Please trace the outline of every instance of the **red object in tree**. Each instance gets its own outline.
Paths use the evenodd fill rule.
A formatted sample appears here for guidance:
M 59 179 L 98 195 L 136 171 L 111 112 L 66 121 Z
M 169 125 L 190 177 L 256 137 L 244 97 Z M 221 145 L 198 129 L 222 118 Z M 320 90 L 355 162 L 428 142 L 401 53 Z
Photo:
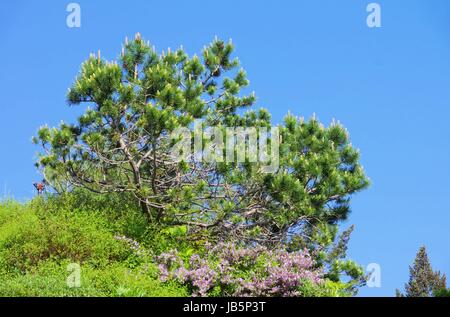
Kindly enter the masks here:
M 38 193 L 38 195 L 41 195 L 45 188 L 45 185 L 41 182 L 37 183 L 33 183 L 33 184 L 36 189 Z

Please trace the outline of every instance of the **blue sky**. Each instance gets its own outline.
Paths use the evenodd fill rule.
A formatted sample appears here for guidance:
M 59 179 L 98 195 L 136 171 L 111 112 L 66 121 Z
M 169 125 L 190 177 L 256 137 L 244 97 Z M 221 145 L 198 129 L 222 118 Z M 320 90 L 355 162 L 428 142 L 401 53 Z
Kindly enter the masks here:
M 65 96 L 79 69 L 80 64 L 93 52 L 101 49 L 103 56 L 111 59 L 119 56 L 122 40 L 139 32 L 160 50 L 181 45 L 191 54 L 198 52 L 217 35 L 225 39 L 232 38 L 236 46 L 236 51 L 258 97 L 258 105 L 271 110 L 275 122 L 279 122 L 287 112 L 309 117 L 314 113 L 327 125 L 334 117 L 341 121 L 349 131 L 354 145 L 361 150 L 361 160 L 373 184 L 370 188 L 354 197 L 352 214 L 344 226 L 355 224 L 356 229 L 350 243 L 349 255 L 364 266 L 373 262 L 381 265 L 382 288 L 361 288 L 360 296 L 390 296 L 408 279 L 408 267 L 421 244 L 427 245 L 434 268 L 450 274 L 449 234 L 450 230 L 450 166 L 449 118 L 450 112 L 450 2 L 446 0 L 401 0 L 391 1 L 335 0 L 283 1 L 166 1 L 81 1 L 81 28 L 67 28 L 66 23 L 66 6 L 71 1 L 7 1 L 0 5 L 1 68 L 0 75 L 0 146 L 0 196 L 10 195 L 18 199 L 29 199 L 34 193 L 32 182 L 40 179 L 33 165 L 37 149 L 30 140 L 41 124 L 57 125 L 60 120 L 72 121 L 82 109 L 67 107 Z M 366 24 L 366 5 L 374 1 L 381 5 L 382 28 L 368 28 Z

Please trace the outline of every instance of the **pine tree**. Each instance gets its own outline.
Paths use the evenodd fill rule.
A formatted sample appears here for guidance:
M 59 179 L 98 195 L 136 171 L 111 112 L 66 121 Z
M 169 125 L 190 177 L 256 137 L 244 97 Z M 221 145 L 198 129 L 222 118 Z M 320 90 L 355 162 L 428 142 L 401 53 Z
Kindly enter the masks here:
M 243 162 L 195 161 L 192 154 L 180 162 L 172 159 L 171 153 L 175 141 L 171 135 L 177 128 L 190 128 L 196 119 L 202 119 L 204 126 L 268 129 L 272 127 L 270 115 L 266 109 L 250 110 L 256 99 L 254 93 L 244 94 L 243 89 L 249 85 L 244 69 L 240 68 L 238 59 L 232 57 L 234 47 L 231 41 L 216 39 L 202 50 L 201 54 L 189 57 L 182 48 L 159 53 L 137 33 L 133 40 L 126 39 L 119 60 L 106 62 L 99 54 L 91 56 L 84 64 L 67 96 L 69 105 L 88 106 L 75 124 L 62 123 L 58 128 L 41 127 L 34 141 L 44 148 L 37 163 L 50 186 L 58 190 L 69 190 L 79 187 L 101 194 L 115 193 L 132 196 L 140 205 L 149 222 L 163 226 L 184 226 L 188 232 L 206 231 L 218 239 L 230 239 L 267 244 L 287 243 L 295 236 L 314 238 L 321 232 L 334 232 L 339 222 L 347 218 L 350 211 L 350 197 L 368 186 L 368 180 L 359 161 L 359 152 L 351 145 L 348 133 L 344 127 L 335 121 L 327 128 L 314 117 L 308 120 L 288 115 L 279 127 L 280 143 L 279 167 L 272 173 L 262 173 L 261 162 L 248 159 Z M 207 145 L 211 141 L 205 136 L 202 143 Z
M 413 266 L 409 267 L 410 275 L 409 280 L 407 284 L 405 284 L 405 292 L 403 295 L 398 289 L 396 292 L 397 297 L 431 297 L 446 287 L 446 277 L 439 272 L 434 272 L 430 263 L 425 246 L 422 246 L 417 253 Z
M 297 241 L 296 245 L 314 250 L 333 263 L 330 273 L 338 280 L 341 273 L 350 275 L 352 280 L 351 287 L 359 283 L 363 270 L 354 263 L 342 260 L 349 234 L 345 234 L 336 249 L 332 248 L 339 222 L 346 219 L 350 211 L 350 199 L 353 194 L 366 188 L 369 182 L 359 161 L 359 151 L 352 146 L 347 130 L 337 121 L 326 127 L 314 117 L 308 120 L 288 114 L 279 126 L 279 161 L 276 169 L 270 173 L 262 172 L 262 162 L 250 160 L 248 155 L 244 161 L 197 161 L 194 152 L 179 162 L 171 157 L 176 140 L 171 135 L 178 128 L 191 128 L 197 119 L 201 119 L 204 126 L 213 126 L 223 130 L 231 128 L 271 129 L 270 113 L 266 109 L 249 110 L 256 100 L 255 94 L 244 94 L 243 89 L 250 85 L 245 72 L 239 65 L 238 59 L 232 57 L 234 47 L 232 43 L 217 39 L 203 49 L 200 55 L 188 56 L 182 48 L 159 53 L 137 33 L 133 40 L 126 39 L 119 60 L 107 61 L 98 54 L 92 56 L 82 65 L 81 70 L 67 96 L 69 105 L 88 106 L 75 124 L 63 123 L 57 128 L 42 127 L 34 139 L 43 149 L 36 164 L 51 188 L 59 192 L 81 188 L 100 194 L 117 194 L 135 201 L 152 225 L 180 227 L 189 234 L 204 233 L 216 240 L 233 240 L 249 244 L 256 243 L 272 246 Z M 204 135 L 199 146 L 210 144 L 212 140 Z

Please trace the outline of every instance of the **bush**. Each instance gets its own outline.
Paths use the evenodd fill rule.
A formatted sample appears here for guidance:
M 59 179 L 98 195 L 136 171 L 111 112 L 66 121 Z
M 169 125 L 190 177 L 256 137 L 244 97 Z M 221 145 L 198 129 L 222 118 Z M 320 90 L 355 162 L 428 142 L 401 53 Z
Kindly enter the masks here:
M 80 287 L 69 287 L 67 283 L 67 279 L 70 273 L 67 270 L 67 265 L 70 261 L 65 261 L 58 263 L 51 261 L 40 262 L 38 266 L 25 274 L 17 274 L 1 276 L 2 282 L 0 285 L 0 296 L 31 296 L 36 297 L 61 296 L 131 296 L 135 297 L 144 296 L 156 296 L 161 297 L 178 296 L 186 296 L 188 291 L 184 288 L 173 284 L 165 284 L 161 283 L 155 274 L 155 270 L 148 267 L 143 267 L 132 269 L 123 266 L 123 264 L 118 263 L 106 266 L 100 269 L 87 265 L 81 266 L 81 280 Z
M 157 268 L 152 261 L 152 254 L 138 242 L 124 235 L 133 231 L 139 236 L 144 236 L 140 230 L 141 218 L 133 216 L 132 210 L 128 215 L 125 208 L 122 213 L 116 204 L 115 209 L 101 204 L 101 197 L 92 195 L 84 197 L 84 204 L 79 201 L 80 197 L 73 194 L 66 194 L 61 196 L 38 198 L 26 204 L 9 201 L 0 203 L 0 296 L 185 296 L 189 293 L 185 287 L 160 281 Z M 67 284 L 69 273 L 66 266 L 71 263 L 81 264 L 81 287 L 70 288 Z
M 139 207 L 134 204 L 130 198 L 116 194 L 96 194 L 83 189 L 75 189 L 73 192 L 56 195 L 51 195 L 44 198 L 35 199 L 31 203 L 32 208 L 39 212 L 39 214 L 48 214 L 59 215 L 63 212 L 70 214 L 83 214 L 90 218 L 101 219 L 102 223 L 99 226 L 106 227 L 116 235 L 130 238 L 137 241 L 146 248 L 152 251 L 153 254 L 160 254 L 175 247 L 179 251 L 202 248 L 206 241 L 206 237 L 188 237 L 186 226 L 165 226 L 161 224 L 149 224 L 148 220 Z
M 101 267 L 117 261 L 124 261 L 132 254 L 128 246 L 114 238 L 114 234 L 109 227 L 106 219 L 99 214 L 91 214 L 84 212 L 73 212 L 62 209 L 57 213 L 48 212 L 42 205 L 27 204 L 20 208 L 13 205 L 14 209 L 4 205 L 0 210 L 0 265 L 3 270 L 14 272 L 25 272 L 36 266 L 42 261 L 49 260 L 59 261 L 63 259 L 78 263 L 86 263 L 95 267 Z
M 165 253 L 158 257 L 160 273 L 162 281 L 175 281 L 188 287 L 194 296 L 301 296 L 305 295 L 301 288 L 306 287 L 310 290 L 322 282 L 322 272 L 315 268 L 315 263 L 306 250 L 289 253 L 284 250 L 269 250 L 261 245 L 248 248 L 240 248 L 231 243 L 220 243 L 213 247 L 207 245 L 205 254 L 201 255 L 197 254 L 192 255 L 188 261 L 183 261 L 176 251 Z
M 50 195 L 41 199 L 33 199 L 32 206 L 37 209 L 43 210 L 47 213 L 59 214 L 63 210 L 75 213 L 84 213 L 95 214 L 105 220 L 111 230 L 133 238 L 141 240 L 148 234 L 148 223 L 146 218 L 142 213 L 139 206 L 134 203 L 132 199 L 124 194 L 96 194 L 84 189 L 75 189 L 74 191 L 65 193 L 58 195 Z
M 262 246 L 242 247 L 232 243 L 220 243 L 213 246 L 206 241 L 213 241 L 208 235 L 191 236 L 185 226 L 157 227 L 149 226 L 140 211 L 132 208 L 128 211 L 126 201 L 121 204 L 119 200 L 114 204 L 102 203 L 107 197 L 79 191 L 63 195 L 37 198 L 25 205 L 12 201 L 0 202 L 0 296 L 219 296 L 347 296 L 346 284 L 328 279 L 319 265 L 306 250 L 291 252 L 281 250 L 270 250 Z M 71 262 L 81 266 L 81 287 L 70 288 L 67 284 L 68 272 L 67 267 Z

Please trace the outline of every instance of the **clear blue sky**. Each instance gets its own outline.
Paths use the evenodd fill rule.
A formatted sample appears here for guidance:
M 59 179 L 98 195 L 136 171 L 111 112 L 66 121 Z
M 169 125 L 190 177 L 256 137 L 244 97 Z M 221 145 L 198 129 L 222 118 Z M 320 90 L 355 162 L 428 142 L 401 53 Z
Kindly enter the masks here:
M 371 188 L 354 197 L 352 214 L 344 226 L 355 224 L 356 230 L 350 242 L 350 256 L 363 265 L 373 262 L 380 263 L 382 271 L 382 288 L 363 288 L 359 294 L 367 296 L 393 295 L 396 287 L 402 287 L 408 276 L 408 267 L 420 245 L 425 244 L 435 268 L 450 274 L 450 208 L 448 202 L 450 195 L 450 124 L 450 0 L 421 0 L 369 1 L 358 0 L 260 1 L 166 1 L 92 1 L 81 1 L 81 29 L 66 27 L 66 5 L 71 1 L 5 1 L 0 6 L 1 69 L 0 74 L 0 146 L 0 179 L 1 197 L 6 193 L 18 199 L 29 199 L 34 193 L 32 182 L 41 179 L 32 164 L 37 150 L 29 141 L 41 124 L 57 125 L 60 120 L 71 121 L 81 110 L 66 106 L 65 95 L 79 69 L 80 63 L 100 48 L 104 57 L 111 58 L 118 56 L 123 38 L 139 32 L 159 49 L 183 45 L 190 54 L 197 52 L 216 35 L 224 39 L 231 38 L 236 45 L 236 51 L 251 81 L 251 89 L 257 93 L 259 106 L 268 107 L 277 123 L 288 112 L 309 117 L 315 112 L 321 121 L 328 123 L 334 118 L 340 120 L 350 131 L 353 144 L 361 150 L 363 164 L 372 182 Z M 377 1 L 382 7 L 382 28 L 371 29 L 366 26 L 366 4 Z

